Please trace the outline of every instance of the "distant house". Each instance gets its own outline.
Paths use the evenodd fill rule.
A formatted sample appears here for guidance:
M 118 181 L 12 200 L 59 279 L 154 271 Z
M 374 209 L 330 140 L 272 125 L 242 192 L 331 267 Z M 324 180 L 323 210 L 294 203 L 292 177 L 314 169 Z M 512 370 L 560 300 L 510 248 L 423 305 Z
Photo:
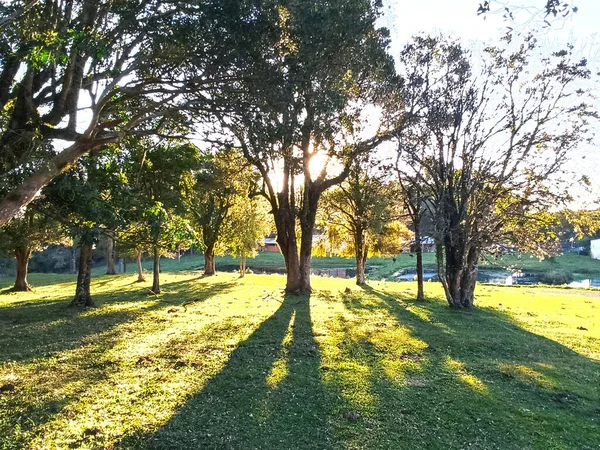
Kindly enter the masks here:
M 271 252 L 280 253 L 280 250 L 277 244 L 276 239 L 276 238 L 271 237 L 267 237 L 265 238 L 264 239 L 264 245 L 260 246 L 259 251 L 262 252 Z
M 595 239 L 590 241 L 590 254 L 593 259 L 595 259 L 600 260 L 600 239 Z
M 421 246 L 422 252 L 434 252 L 435 250 L 435 240 L 433 237 L 425 236 L 421 238 Z M 416 250 L 416 242 L 413 238 L 410 243 L 410 250 L 413 254 Z

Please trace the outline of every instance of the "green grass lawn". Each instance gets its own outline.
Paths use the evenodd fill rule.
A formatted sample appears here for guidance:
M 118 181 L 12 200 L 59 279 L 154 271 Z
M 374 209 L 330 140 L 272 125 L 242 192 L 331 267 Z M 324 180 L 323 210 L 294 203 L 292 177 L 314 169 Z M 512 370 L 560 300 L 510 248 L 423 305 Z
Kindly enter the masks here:
M 600 278 L 600 260 L 594 260 L 589 257 L 572 253 L 567 253 L 556 257 L 540 260 L 525 254 L 516 254 L 506 255 L 499 258 L 487 258 L 481 263 L 480 268 L 519 270 L 529 273 L 541 273 L 559 269 L 571 272 L 576 279 L 593 278 Z M 369 276 L 372 280 L 391 279 L 392 275 L 403 269 L 414 268 L 416 261 L 414 255 L 408 254 L 397 255 L 395 261 L 391 258 L 370 258 L 367 263 L 370 268 Z M 256 258 L 248 259 L 248 266 L 258 271 L 265 270 L 284 270 L 285 266 L 283 256 L 278 253 L 263 252 L 258 254 Z M 198 270 L 204 266 L 204 259 L 202 255 L 181 257 L 181 259 L 162 259 L 161 266 L 164 271 L 183 271 Z M 328 257 L 312 257 L 311 267 L 316 269 L 337 268 L 355 268 L 355 262 L 354 258 Z M 238 266 L 238 260 L 230 256 L 216 257 L 217 269 L 232 269 Z M 430 270 L 435 270 L 435 253 L 423 253 L 424 267 Z M 146 270 L 152 271 L 152 261 L 145 261 L 143 265 Z M 104 273 L 106 268 L 97 268 L 97 274 Z M 136 270 L 133 263 L 128 266 L 130 271 Z
M 250 275 L 241 280 L 231 273 L 203 279 L 196 273 L 163 273 L 164 293 L 158 296 L 148 294 L 149 283 L 138 285 L 133 274 L 93 279 L 92 283 L 97 308 L 78 310 L 66 306 L 74 291 L 74 276 L 32 275 L 33 293 L 8 293 L 8 281 L 0 286 L 0 387 L 0 449 L 111 449 L 546 449 L 599 449 L 600 443 L 600 292 L 542 288 L 479 286 L 476 297 L 477 308 L 471 311 L 453 311 L 446 306 L 437 283 L 426 283 L 427 303 L 415 303 L 415 284 L 374 282 L 362 290 L 347 280 L 314 277 L 311 297 L 282 296 L 283 276 Z

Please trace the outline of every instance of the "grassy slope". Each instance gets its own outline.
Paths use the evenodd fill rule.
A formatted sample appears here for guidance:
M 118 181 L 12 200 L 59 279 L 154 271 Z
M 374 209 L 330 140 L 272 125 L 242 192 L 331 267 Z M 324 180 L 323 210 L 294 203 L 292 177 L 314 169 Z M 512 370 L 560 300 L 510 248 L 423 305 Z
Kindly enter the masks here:
M 192 273 L 164 273 L 164 294 L 154 297 L 131 274 L 92 281 L 97 308 L 81 311 L 65 307 L 74 290 L 73 277 L 32 275 L 34 293 L 11 293 L 0 289 L 0 384 L 11 383 L 16 390 L 0 394 L 0 448 L 252 448 L 527 449 L 597 449 L 600 443 L 600 299 L 597 292 L 486 286 L 478 288 L 476 310 L 459 312 L 445 307 L 438 285 L 427 283 L 428 303 L 414 303 L 414 283 L 376 283 L 344 293 L 348 280 L 315 278 L 309 305 L 304 297 L 282 297 L 283 277 L 251 275 L 241 281 L 229 273 L 203 279 Z

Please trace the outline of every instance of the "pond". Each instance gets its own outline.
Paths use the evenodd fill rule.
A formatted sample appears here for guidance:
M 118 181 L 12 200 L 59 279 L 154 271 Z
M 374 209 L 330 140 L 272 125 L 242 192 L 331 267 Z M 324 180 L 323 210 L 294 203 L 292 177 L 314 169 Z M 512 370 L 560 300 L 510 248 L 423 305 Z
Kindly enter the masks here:
M 506 285 L 534 285 L 542 283 L 542 279 L 539 274 L 516 272 L 500 269 L 479 268 L 477 281 L 481 283 L 486 283 Z M 356 268 L 350 267 L 344 268 L 311 268 L 311 275 L 339 278 L 354 278 L 356 275 Z M 392 277 L 397 281 L 416 281 L 416 268 L 405 268 L 395 273 Z M 582 279 L 572 282 L 567 286 L 574 287 L 584 288 L 591 287 L 600 287 L 600 279 Z M 286 274 L 285 268 L 275 268 L 257 267 L 247 266 L 252 273 L 261 274 Z M 427 269 L 424 272 L 424 281 L 430 282 L 434 282 L 438 281 L 437 272 Z M 223 272 L 235 272 L 239 270 L 239 265 L 221 265 L 217 264 L 217 270 Z M 368 265 L 365 270 L 367 275 L 374 269 Z
M 499 269 L 492 269 L 480 268 L 478 274 L 477 281 L 481 283 L 488 283 L 506 285 L 534 285 L 542 283 L 542 278 L 540 274 L 517 272 Z M 395 280 L 400 281 L 416 281 L 416 269 L 410 268 L 397 272 L 394 276 Z M 589 287 L 600 287 L 600 279 L 582 279 L 568 283 L 568 286 L 584 288 Z M 424 270 L 424 281 L 438 281 L 437 272 L 429 270 Z

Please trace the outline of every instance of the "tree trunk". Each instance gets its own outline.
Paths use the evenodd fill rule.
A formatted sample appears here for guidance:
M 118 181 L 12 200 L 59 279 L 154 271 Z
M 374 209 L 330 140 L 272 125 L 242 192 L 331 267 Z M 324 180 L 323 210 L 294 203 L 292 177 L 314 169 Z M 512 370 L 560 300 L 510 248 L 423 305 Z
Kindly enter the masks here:
M 277 241 L 283 256 L 286 268 L 286 284 L 285 291 L 288 293 L 293 293 L 295 294 L 300 293 L 300 265 L 297 245 L 295 237 L 292 239 L 281 239 L 278 234 Z
M 106 254 L 107 268 L 106 275 L 115 275 L 116 273 L 115 259 L 114 230 L 107 230 L 106 237 L 107 235 L 107 245 Z
M 447 300 L 451 307 L 462 308 L 471 308 L 474 304 L 474 293 L 477 281 L 479 252 L 472 248 L 466 249 L 459 245 L 445 245 L 445 267 L 444 288 Z M 466 253 L 467 258 L 461 257 Z
M 246 271 L 246 255 L 244 254 L 243 253 L 240 257 L 240 278 L 244 278 Z
M 104 145 L 119 141 L 120 137 L 101 139 L 93 141 L 89 138 L 89 132 L 86 136 L 65 149 L 45 164 L 35 173 L 27 178 L 16 188 L 0 200 L 0 226 L 9 222 L 18 212 L 23 207 L 27 205 L 37 196 L 38 192 L 57 176 L 67 170 L 82 156 L 96 146 Z
M 308 232 L 307 229 L 301 225 L 302 233 L 301 237 L 300 260 L 299 258 L 300 269 L 299 292 L 303 294 L 307 294 L 311 292 L 310 276 L 311 272 L 312 246 L 312 226 Z
M 299 285 L 301 294 L 309 294 L 311 290 L 310 278 L 311 270 L 312 244 L 313 234 L 316 218 L 318 203 L 321 193 L 321 188 L 313 183 L 305 187 L 302 212 L 300 218 L 301 236 L 300 259 L 300 281 Z
M 160 249 L 156 246 L 154 249 L 153 275 L 153 283 L 151 291 L 155 294 L 159 294 L 161 292 L 160 287 Z
M 142 265 L 142 254 L 141 250 L 137 250 L 136 253 L 137 269 L 138 273 L 138 277 L 137 282 L 141 282 L 145 281 Z
M 204 276 L 211 276 L 215 275 L 216 270 L 215 269 L 215 261 L 214 248 L 214 244 L 211 244 L 206 247 L 204 254 L 205 261 L 204 272 Z
M 73 306 L 78 306 L 89 307 L 94 306 L 91 296 L 90 289 L 92 261 L 93 243 L 84 243 L 81 247 L 77 283 L 75 296 L 70 304 Z
M 285 262 L 286 270 L 286 284 L 285 291 L 288 293 L 300 293 L 300 265 L 295 230 L 295 217 L 293 211 L 281 207 L 273 215 L 277 232 L 277 242 Z
M 414 223 L 415 234 L 416 250 L 416 264 L 417 286 L 417 301 L 424 301 L 424 294 L 423 271 L 423 264 L 422 247 L 420 229 L 420 223 L 416 222 L 418 223 Z
M 77 273 L 76 254 L 76 247 L 73 246 L 71 249 L 71 273 L 73 274 Z
M 127 273 L 127 258 L 125 257 L 122 259 L 123 263 L 123 273 Z
M 355 253 L 356 267 L 356 284 L 360 286 L 366 284 L 365 277 L 366 253 L 364 237 L 364 233 L 362 229 L 355 227 L 354 240 Z
M 27 282 L 28 266 L 28 262 L 32 251 L 28 248 L 25 249 L 21 249 L 15 250 L 15 256 L 17 264 L 17 271 L 15 283 L 13 289 L 15 291 L 30 291 L 31 289 Z

